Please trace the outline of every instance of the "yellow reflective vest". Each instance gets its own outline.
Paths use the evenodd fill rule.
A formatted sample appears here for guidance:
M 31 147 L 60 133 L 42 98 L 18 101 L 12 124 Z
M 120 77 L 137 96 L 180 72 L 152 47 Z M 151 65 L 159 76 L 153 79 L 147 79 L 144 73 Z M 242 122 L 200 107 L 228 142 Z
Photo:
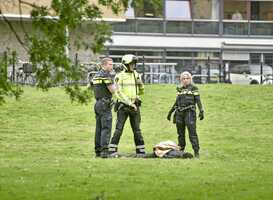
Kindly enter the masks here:
M 134 103 L 134 102 L 137 98 L 140 99 L 139 95 L 142 95 L 144 92 L 144 86 L 140 75 L 135 70 L 132 72 L 128 72 L 124 70 L 122 72 L 118 73 L 115 77 L 115 81 L 117 88 L 116 96 L 118 100 L 128 105 L 130 105 Z

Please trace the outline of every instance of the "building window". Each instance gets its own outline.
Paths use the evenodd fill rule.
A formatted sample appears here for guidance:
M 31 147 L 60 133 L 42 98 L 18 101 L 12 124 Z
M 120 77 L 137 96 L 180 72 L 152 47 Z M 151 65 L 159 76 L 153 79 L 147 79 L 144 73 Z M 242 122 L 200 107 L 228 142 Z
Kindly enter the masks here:
M 189 0 L 180 1 L 176 0 L 166 0 L 166 19 L 191 19 L 191 15 L 190 2 Z
M 253 64 L 260 64 L 261 62 L 261 54 L 259 53 L 251 53 L 250 56 L 250 63 Z
M 268 75 L 272 76 L 273 70 L 272 66 L 273 62 L 272 56 L 273 54 L 271 53 L 251 53 L 250 56 L 250 62 L 251 64 L 249 65 L 251 73 L 252 74 L 257 74 L 257 75 L 261 73 L 261 62 L 263 61 L 263 73 L 264 75 Z M 262 58 L 263 55 L 263 59 Z
M 242 1 L 228 0 L 224 0 L 224 19 L 231 20 L 246 20 L 247 18 L 247 6 L 248 2 L 246 1 Z
M 192 52 L 187 52 L 173 51 L 167 51 L 167 57 L 190 57 L 191 59 L 192 55 Z
M 269 21 L 273 21 L 273 2 L 271 1 L 248 1 L 244 0 L 240 1 L 232 0 L 224 0 L 224 19 L 233 20 L 249 20 L 247 19 L 254 20 Z
M 215 20 L 219 19 L 219 13 L 220 7 L 219 0 L 192 0 L 192 4 L 193 16 L 194 19 L 208 19 Z
M 220 8 L 219 4 L 219 0 L 192 0 L 192 6 L 194 23 L 193 32 L 195 34 L 218 34 L 219 32 L 219 24 L 217 20 L 219 19 L 219 12 Z
M 159 0 L 160 1 L 152 1 L 155 3 L 151 3 L 151 1 L 149 0 L 142 0 L 144 1 L 140 4 L 136 3 L 138 1 L 134 1 L 134 5 L 133 5 L 136 17 L 141 17 L 158 18 L 162 18 L 163 16 L 163 1 Z
M 137 56 L 141 57 L 145 56 L 143 57 L 155 56 L 162 57 L 163 55 L 163 51 L 137 51 L 136 54 L 137 52 Z
M 121 57 L 126 54 L 133 54 L 137 56 L 138 56 L 139 59 L 143 57 L 143 56 L 146 57 L 160 57 L 160 59 L 163 55 L 163 51 L 161 50 L 139 50 L 135 49 L 137 50 L 130 49 L 122 50 L 123 49 L 119 50 L 111 49 L 109 51 L 109 55 L 113 57 Z
M 264 56 L 264 63 L 272 67 L 273 67 L 273 53 L 265 53 Z
M 177 63 L 177 65 L 175 67 L 176 72 L 179 74 L 183 72 L 184 71 L 190 71 L 190 73 L 193 69 L 192 59 L 167 59 L 166 62 L 169 63 Z
M 129 5 L 126 11 L 125 10 L 125 14 L 124 14 L 126 18 L 135 18 L 135 14 L 134 9 L 131 5 L 131 0 L 129 0 L 128 5 L 129 3 Z
M 249 66 L 248 61 L 230 61 L 229 64 L 230 73 L 241 74 L 250 74 L 251 72 Z
M 136 55 L 136 51 L 130 50 L 110 50 L 109 53 L 110 56 L 122 56 L 126 54 L 132 54 Z
M 220 53 L 218 52 L 194 52 L 193 55 L 193 57 L 196 57 L 200 59 L 207 59 L 211 58 L 210 59 L 214 58 L 218 58 L 220 57 Z
M 251 1 L 251 20 L 256 20 L 269 21 L 273 21 L 273 2 L 271 1 Z
M 163 60 L 159 58 L 144 58 L 144 63 L 163 63 Z M 143 62 L 143 60 L 141 57 L 139 58 L 140 62 Z

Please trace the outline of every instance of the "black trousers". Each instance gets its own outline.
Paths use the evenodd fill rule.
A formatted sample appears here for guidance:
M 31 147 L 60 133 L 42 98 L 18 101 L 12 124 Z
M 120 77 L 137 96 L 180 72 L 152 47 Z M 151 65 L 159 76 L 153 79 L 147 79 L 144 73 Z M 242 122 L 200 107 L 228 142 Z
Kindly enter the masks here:
M 111 140 L 109 147 L 109 151 L 113 153 L 118 151 L 118 145 L 123 131 L 124 125 L 128 117 L 129 117 L 131 127 L 134 134 L 134 140 L 136 147 L 136 153 L 139 154 L 145 154 L 145 148 L 144 141 L 143 137 L 141 133 L 140 126 L 141 118 L 139 106 L 137 110 L 138 111 L 131 110 L 133 109 L 128 107 L 130 106 L 124 106 L 118 110 L 117 113 L 117 118 L 115 131 Z
M 95 151 L 98 156 L 103 150 L 107 151 L 111 135 L 112 125 L 112 116 L 111 107 L 110 103 L 106 103 L 101 100 L 97 100 L 95 105 L 94 108 L 96 116 L 96 121 L 95 140 Z
M 186 145 L 185 136 L 185 128 L 187 127 L 189 135 L 189 138 L 193 148 L 194 152 L 198 153 L 200 148 L 199 145 L 199 141 L 196 129 L 196 114 L 195 110 L 194 110 L 191 109 L 180 112 L 176 111 L 175 116 L 176 114 L 176 125 L 178 136 L 178 141 L 179 145 L 181 148 L 181 150 L 184 150 Z

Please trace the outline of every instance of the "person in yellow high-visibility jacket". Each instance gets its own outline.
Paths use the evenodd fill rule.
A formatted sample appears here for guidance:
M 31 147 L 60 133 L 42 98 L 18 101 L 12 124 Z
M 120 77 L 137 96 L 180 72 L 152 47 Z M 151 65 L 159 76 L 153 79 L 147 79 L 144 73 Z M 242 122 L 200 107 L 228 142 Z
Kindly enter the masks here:
M 117 119 L 115 131 L 111 140 L 109 147 L 109 152 L 112 157 L 118 157 L 118 147 L 119 141 L 123 131 L 124 125 L 128 117 L 129 117 L 132 130 L 134 134 L 134 139 L 136 147 L 136 157 L 145 157 L 145 148 L 144 141 L 143 137 L 141 133 L 140 126 L 141 117 L 140 112 L 141 101 L 139 95 L 144 94 L 144 86 L 140 76 L 135 69 L 137 60 L 136 56 L 132 55 L 133 54 L 129 54 L 122 57 L 122 63 L 124 70 L 116 75 L 115 80 L 117 90 L 116 94 L 117 102 L 115 106 L 115 111 L 117 111 Z

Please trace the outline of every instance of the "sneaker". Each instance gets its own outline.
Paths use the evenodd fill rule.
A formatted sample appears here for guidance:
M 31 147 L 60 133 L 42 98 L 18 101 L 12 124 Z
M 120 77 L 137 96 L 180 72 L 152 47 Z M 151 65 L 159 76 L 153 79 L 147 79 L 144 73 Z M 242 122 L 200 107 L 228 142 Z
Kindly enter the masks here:
M 110 152 L 108 155 L 109 158 L 118 158 L 119 156 L 118 152 Z

